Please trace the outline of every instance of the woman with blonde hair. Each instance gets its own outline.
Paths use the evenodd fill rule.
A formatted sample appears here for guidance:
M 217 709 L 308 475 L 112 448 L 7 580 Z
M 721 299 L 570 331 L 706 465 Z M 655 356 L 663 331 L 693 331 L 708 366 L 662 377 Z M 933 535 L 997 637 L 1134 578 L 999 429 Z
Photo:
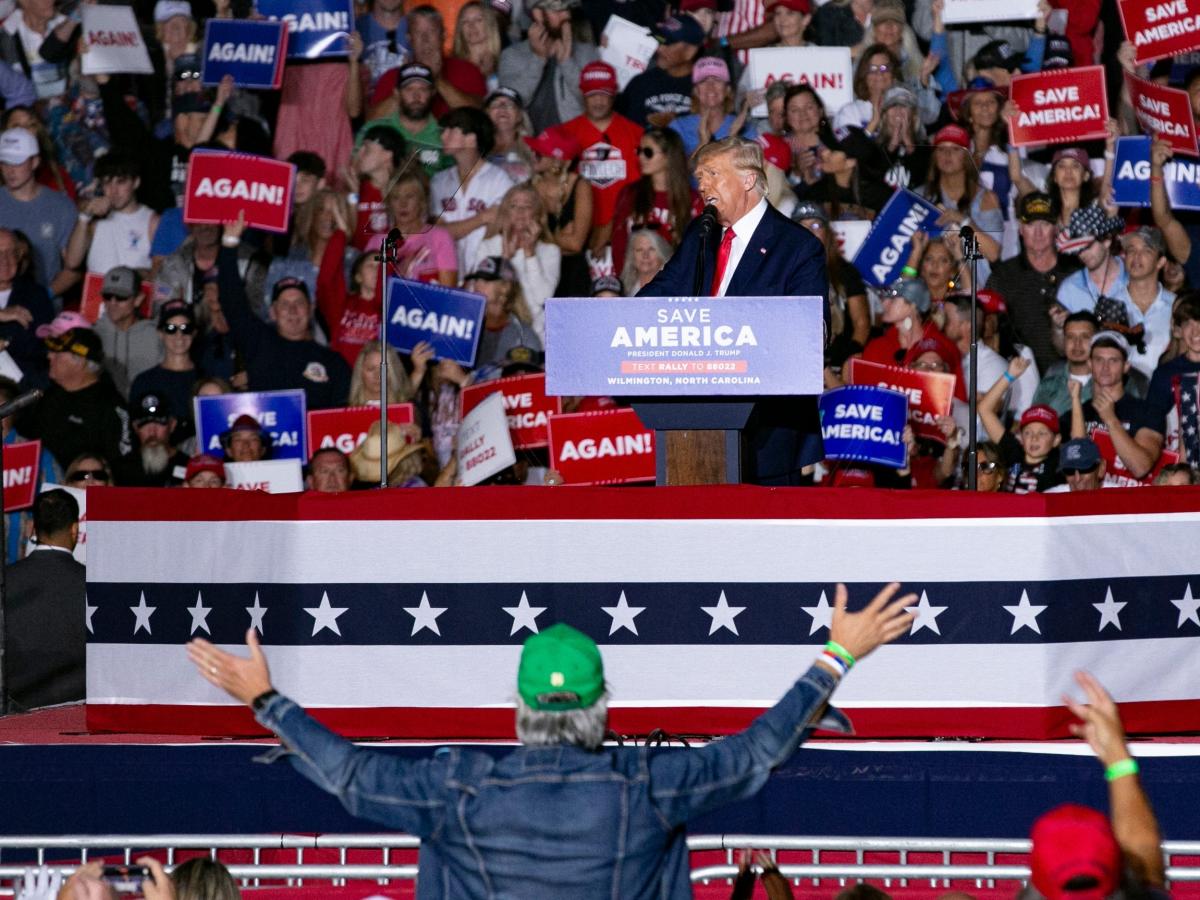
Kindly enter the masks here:
M 510 188 L 499 204 L 495 223 L 477 250 L 474 268 L 487 257 L 501 257 L 512 265 L 531 316 L 530 322 L 539 339 L 544 341 L 544 307 L 546 299 L 554 295 L 560 277 L 562 252 L 549 232 L 545 208 L 538 190 L 527 182 Z
M 531 126 L 524 110 L 522 98 L 514 89 L 502 86 L 495 90 L 485 99 L 483 107 L 494 127 L 494 147 L 487 160 L 501 168 L 517 183 L 529 180 L 533 171 L 533 155 L 523 138 L 531 133 Z
M 295 211 L 294 243 L 303 249 L 306 257 L 311 264 L 319 269 L 327 246 L 339 226 L 339 218 L 344 218 L 342 200 L 336 192 L 328 189 L 319 189 L 309 200 Z
M 497 71 L 502 44 L 498 20 L 490 4 L 472 0 L 462 6 L 458 14 L 454 32 L 452 56 L 474 64 L 485 77 L 488 91 L 495 90 L 499 83 Z
M 429 362 L 433 356 L 432 347 L 426 342 L 422 342 L 414 348 L 412 355 L 412 371 L 410 376 L 396 350 L 389 345 L 386 347 L 387 359 L 387 404 L 410 402 L 415 394 L 415 388 L 423 379 Z M 379 405 L 380 397 L 380 371 L 381 355 L 378 339 L 364 343 L 353 367 L 348 402 L 349 406 Z
M 408 279 L 451 286 L 458 284 L 457 254 L 454 240 L 447 229 L 439 225 L 428 225 L 429 201 L 429 181 L 422 168 L 412 167 L 400 174 L 392 183 L 384 199 L 391 224 L 402 232 L 404 240 L 398 252 L 397 270 L 399 274 Z
M 697 59 L 693 67 L 692 113 L 677 117 L 668 126 L 683 139 L 685 154 L 690 157 L 695 150 L 711 141 L 737 135 L 753 140 L 758 134 L 747 121 L 749 106 L 745 100 L 739 113 L 734 113 L 734 96 L 728 65 L 719 57 L 703 56 Z
M 573 135 L 560 126 L 551 126 L 534 138 L 526 138 L 525 142 L 535 154 L 534 175 L 531 182 L 536 189 L 546 210 L 548 230 L 563 254 L 556 296 L 584 296 L 591 290 L 589 267 L 583 251 L 588 242 L 593 216 L 593 197 L 591 184 L 579 174 L 577 162 L 582 149 Z

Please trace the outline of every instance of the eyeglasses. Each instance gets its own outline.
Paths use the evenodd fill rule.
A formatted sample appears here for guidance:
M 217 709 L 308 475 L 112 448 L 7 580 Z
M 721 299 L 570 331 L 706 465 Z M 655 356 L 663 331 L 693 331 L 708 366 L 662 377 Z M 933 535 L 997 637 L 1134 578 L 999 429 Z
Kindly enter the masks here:
M 638 154 L 643 157 L 648 159 L 656 156 L 658 151 L 654 147 L 640 146 L 638 149 Z
M 107 473 L 102 469 L 80 469 L 69 475 L 67 480 L 71 482 L 96 481 L 100 481 L 107 482 L 109 479 Z
M 173 323 L 167 323 L 161 330 L 166 334 L 171 335 L 175 334 L 192 335 L 195 333 L 196 329 L 194 325 L 190 323 L 179 324 Z
M 198 70 L 182 70 L 175 73 L 176 80 L 184 81 L 193 80 L 200 80 L 202 73 Z
M 890 65 L 884 64 L 879 65 L 872 65 L 868 66 L 867 71 L 870 74 L 884 74 L 892 70 L 891 69 Z

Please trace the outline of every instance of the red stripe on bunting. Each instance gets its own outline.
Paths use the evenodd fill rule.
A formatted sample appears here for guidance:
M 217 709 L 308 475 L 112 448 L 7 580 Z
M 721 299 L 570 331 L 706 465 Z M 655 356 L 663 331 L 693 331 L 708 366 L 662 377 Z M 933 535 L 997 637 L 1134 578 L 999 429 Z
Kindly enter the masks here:
M 868 489 L 765 488 L 742 485 L 645 488 L 529 487 L 483 487 L 351 492 L 337 495 L 313 493 L 278 495 L 232 490 L 165 490 L 122 488 L 89 488 L 88 515 L 89 521 L 309 521 L 630 519 L 634 521 L 672 519 L 824 519 L 833 520 L 1027 517 L 1177 513 L 1200 511 L 1200 491 L 1193 487 L 1116 489 L 1075 494 L 1038 495 L 976 494 L 952 491 L 895 491 Z
M 1035 708 L 958 708 L 846 709 L 859 738 L 924 738 L 933 733 L 949 737 L 1019 740 L 1043 740 L 1071 737 L 1067 726 L 1075 719 L 1065 707 Z M 346 737 L 401 738 L 408 740 L 444 740 L 497 739 L 497 735 L 514 737 L 512 709 L 476 708 L 376 708 L 310 709 L 317 720 Z M 95 732 L 204 734 L 229 736 L 262 737 L 268 734 L 255 720 L 247 707 L 215 706 L 88 704 L 86 710 L 88 730 Z M 713 735 L 736 733 L 746 727 L 763 709 L 669 708 L 610 709 L 610 727 L 621 734 L 644 735 L 658 728 L 672 734 Z M 1119 704 L 1123 720 L 1129 734 L 1163 734 L 1162 722 L 1176 722 L 1176 732 L 1192 731 L 1200 717 L 1200 700 L 1135 702 Z

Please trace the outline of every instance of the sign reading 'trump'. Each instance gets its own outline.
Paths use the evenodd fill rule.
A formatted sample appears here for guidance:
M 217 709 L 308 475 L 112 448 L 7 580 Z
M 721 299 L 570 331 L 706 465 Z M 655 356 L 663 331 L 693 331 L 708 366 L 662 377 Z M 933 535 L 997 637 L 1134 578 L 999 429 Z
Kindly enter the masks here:
M 185 190 L 184 221 L 190 224 L 220 224 L 238 219 L 238 213 L 244 211 L 247 225 L 275 232 L 286 232 L 291 208 L 295 168 L 292 164 L 254 155 L 220 151 L 196 150 L 190 155 Z

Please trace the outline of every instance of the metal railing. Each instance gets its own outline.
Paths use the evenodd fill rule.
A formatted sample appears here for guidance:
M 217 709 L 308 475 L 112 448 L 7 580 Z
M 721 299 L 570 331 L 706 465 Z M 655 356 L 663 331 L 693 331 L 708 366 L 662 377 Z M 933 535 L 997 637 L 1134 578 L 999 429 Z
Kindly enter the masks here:
M 229 872 L 246 887 L 272 880 L 296 887 L 313 880 L 344 884 L 349 880 L 412 881 L 417 877 L 417 864 L 392 864 L 392 852 L 418 850 L 421 842 L 415 837 L 398 834 L 161 835 L 119 835 L 0 837 L 0 894 L 10 894 L 2 885 L 20 878 L 30 866 L 51 863 L 66 875 L 101 850 L 107 861 L 119 856 L 127 864 L 146 851 L 165 852 L 168 871 L 175 865 L 179 851 L 203 850 L 216 860 L 221 850 L 250 850 L 253 862 L 229 864 Z M 786 878 L 818 885 L 828 880 L 840 887 L 851 881 L 869 879 L 903 887 L 925 882 L 931 887 L 947 887 L 951 881 L 974 883 L 977 888 L 994 887 L 997 881 L 1023 882 L 1029 878 L 1029 866 L 1012 862 L 996 863 L 997 855 L 1029 853 L 1030 841 L 1017 839 L 886 838 L 836 836 L 694 835 L 687 840 L 690 853 L 724 852 L 725 863 L 697 865 L 691 872 L 692 882 L 728 881 L 737 875 L 736 855 L 743 849 L 765 850 L 776 858 L 780 853 L 809 855 L 807 862 L 783 861 L 779 869 Z M 1200 841 L 1173 841 L 1162 844 L 1169 882 L 1200 882 L 1200 865 L 1173 865 L 1175 857 L 1200 856 Z M 380 851 L 379 864 L 348 863 L 347 850 L 372 849 Z M 305 850 L 339 850 L 339 862 L 305 863 Z M 295 851 L 295 863 L 260 862 L 264 850 Z M 910 854 L 941 853 L 941 863 L 908 862 Z M 985 863 L 954 863 L 955 854 L 984 854 Z M 865 862 L 868 854 L 895 853 L 896 863 Z M 854 862 L 822 860 L 822 854 L 854 852 Z M 11 862 L 12 851 L 34 851 L 32 861 Z

